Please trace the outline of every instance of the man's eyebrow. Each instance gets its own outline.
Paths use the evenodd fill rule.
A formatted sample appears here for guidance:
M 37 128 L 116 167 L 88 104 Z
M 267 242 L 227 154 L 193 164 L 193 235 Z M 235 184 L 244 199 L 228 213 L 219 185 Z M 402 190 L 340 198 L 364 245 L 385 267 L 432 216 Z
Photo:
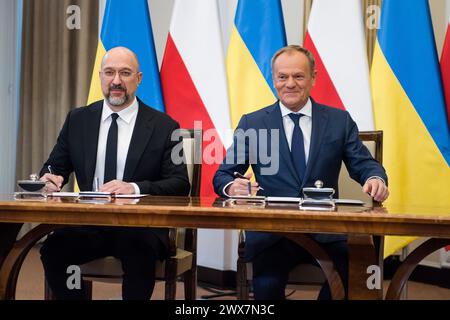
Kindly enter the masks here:
M 117 69 L 121 71 L 127 70 L 132 71 L 132 68 L 126 67 L 122 68 Z M 108 70 L 116 70 L 115 68 L 111 67 L 106 67 L 103 69 Z

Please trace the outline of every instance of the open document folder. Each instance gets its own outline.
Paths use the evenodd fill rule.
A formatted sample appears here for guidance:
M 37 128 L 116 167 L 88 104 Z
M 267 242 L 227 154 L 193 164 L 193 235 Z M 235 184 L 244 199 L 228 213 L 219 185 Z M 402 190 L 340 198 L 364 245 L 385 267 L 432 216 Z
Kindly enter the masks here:
M 271 204 L 290 204 L 288 203 L 294 204 L 298 204 L 302 203 L 307 204 L 316 204 L 318 205 L 326 203 L 320 203 L 321 200 L 317 200 L 305 199 L 298 197 L 279 197 L 267 196 L 269 197 L 261 196 L 233 196 L 228 199 L 232 200 L 237 200 L 251 202 L 265 202 Z M 332 199 L 327 202 L 332 202 L 335 206 L 336 204 L 349 205 L 362 205 L 366 204 L 361 200 L 349 199 Z
M 266 201 L 268 202 L 277 203 L 300 203 L 303 199 L 299 197 L 266 197 Z M 336 205 L 337 204 L 363 205 L 365 204 L 363 201 L 354 199 L 332 199 Z
M 108 192 L 99 192 L 87 191 L 83 191 L 81 192 L 54 192 L 47 195 L 47 196 L 52 197 L 71 197 L 80 198 L 78 197 L 87 198 L 107 198 L 111 197 L 116 198 L 141 198 L 147 196 L 147 194 L 115 194 Z

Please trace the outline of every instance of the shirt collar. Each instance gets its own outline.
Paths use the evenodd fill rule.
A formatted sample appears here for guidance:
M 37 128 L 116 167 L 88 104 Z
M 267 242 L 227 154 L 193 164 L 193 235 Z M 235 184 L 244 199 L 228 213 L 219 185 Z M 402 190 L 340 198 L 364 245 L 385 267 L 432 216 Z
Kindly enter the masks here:
M 297 112 L 296 113 L 304 115 L 310 117 L 312 117 L 312 103 L 310 98 L 309 97 L 305 105 Z M 284 117 L 293 112 L 284 105 L 283 104 L 280 100 L 279 103 L 282 117 Z
M 127 123 L 128 124 L 130 123 L 133 117 L 138 110 L 138 103 L 136 97 L 135 97 L 133 102 L 131 105 L 117 113 L 121 119 Z M 102 122 L 106 120 L 113 113 L 115 113 L 108 105 L 104 99 L 103 103 L 103 107 L 101 120 Z

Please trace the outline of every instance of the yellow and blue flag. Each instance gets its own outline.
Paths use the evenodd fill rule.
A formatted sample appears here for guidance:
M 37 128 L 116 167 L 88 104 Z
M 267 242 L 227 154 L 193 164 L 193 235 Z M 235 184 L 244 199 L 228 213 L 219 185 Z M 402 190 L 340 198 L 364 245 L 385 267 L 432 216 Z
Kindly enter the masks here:
M 276 102 L 276 97 L 272 82 L 271 71 L 271 58 L 276 51 L 286 45 L 286 39 L 283 15 L 280 0 L 239 0 L 230 39 L 227 57 L 227 71 L 231 118 L 233 127 L 237 126 L 240 116 Z
M 383 163 L 388 173 L 390 194 L 387 203 L 400 206 L 408 204 L 422 209 L 418 210 L 423 213 L 425 208 L 434 206 L 450 208 L 450 192 L 448 186 L 450 179 L 450 140 L 439 66 L 428 1 L 424 0 L 404 1 L 384 0 L 382 4 L 380 23 L 371 71 L 372 93 L 376 128 L 384 131 Z M 386 257 L 410 242 L 413 238 L 387 237 L 385 247 Z M 413 23 L 410 17 L 414 17 Z
M 100 37 L 97 50 L 96 59 L 91 82 L 88 104 L 103 99 L 98 72 L 100 70 L 101 60 L 106 51 L 117 46 L 124 46 L 135 52 L 139 60 L 141 70 L 143 73 L 143 79 L 137 91 L 137 96 L 146 104 L 160 111 L 164 111 L 164 105 L 161 90 L 159 71 L 155 50 L 151 22 L 147 0 L 134 0 L 130 1 L 116 0 L 108 0 L 106 3 Z

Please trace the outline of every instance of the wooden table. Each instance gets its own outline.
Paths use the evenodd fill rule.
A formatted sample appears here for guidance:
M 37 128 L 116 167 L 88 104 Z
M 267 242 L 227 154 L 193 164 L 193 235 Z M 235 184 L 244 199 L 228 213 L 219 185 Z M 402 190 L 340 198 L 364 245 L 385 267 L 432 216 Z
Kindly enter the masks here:
M 38 237 L 43 236 L 57 228 L 70 225 L 143 226 L 257 230 L 282 233 L 294 241 L 301 242 L 302 233 L 335 233 L 348 234 L 349 254 L 349 299 L 382 299 L 382 288 L 370 290 L 367 286 L 366 282 L 370 274 L 366 273 L 369 265 L 378 265 L 378 258 L 371 235 L 401 235 L 430 237 L 432 238 L 410 255 L 394 277 L 386 297 L 393 299 L 398 298 L 401 288 L 418 262 L 427 255 L 445 245 L 450 243 L 450 209 L 435 207 L 416 207 L 394 206 L 373 208 L 357 206 L 339 206 L 336 212 L 301 211 L 295 206 L 266 205 L 265 207 L 254 205 L 243 205 L 235 206 L 226 201 L 209 198 L 171 197 L 144 197 L 137 202 L 133 199 L 116 199 L 109 203 L 98 204 L 82 203 L 72 198 L 49 198 L 44 201 L 17 201 L 10 195 L 0 195 L 0 285 L 0 299 L 10 299 L 14 297 L 17 276 L 26 254 Z M 38 230 L 25 235 L 20 241 L 14 242 L 23 222 L 41 223 Z

